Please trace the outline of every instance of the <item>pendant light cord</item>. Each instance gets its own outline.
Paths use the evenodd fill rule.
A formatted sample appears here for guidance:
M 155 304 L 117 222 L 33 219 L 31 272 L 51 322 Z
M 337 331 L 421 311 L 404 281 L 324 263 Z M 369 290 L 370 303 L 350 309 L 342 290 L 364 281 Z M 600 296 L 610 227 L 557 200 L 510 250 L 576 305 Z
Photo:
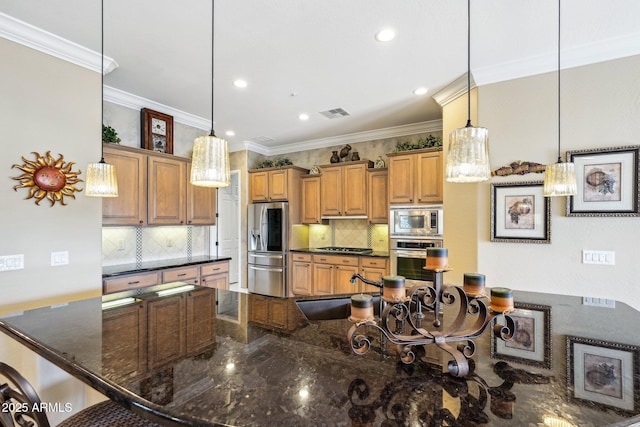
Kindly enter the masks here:
M 210 136 L 215 137 L 214 124 L 214 32 L 214 24 L 215 20 L 214 16 L 214 1 L 212 0 L 211 21 L 211 131 Z
M 470 50 L 471 52 L 470 45 L 470 27 L 471 29 L 470 20 L 470 0 L 468 0 L 467 21 L 467 57 L 468 69 L 467 76 L 468 90 L 467 94 L 468 100 L 468 119 L 465 127 L 472 127 L 471 120 L 471 105 L 470 92 L 471 88 L 470 77 Z
M 104 0 L 101 0 L 101 67 L 100 71 L 101 75 L 101 97 L 100 101 L 101 111 L 100 137 L 101 157 L 100 163 L 105 163 L 104 156 L 104 150 L 102 138 L 103 132 L 104 108 Z
M 561 0 L 558 0 L 558 50 L 557 56 L 558 67 L 557 80 L 558 92 L 557 96 L 558 106 L 558 163 L 562 163 L 561 154 L 561 115 L 560 111 L 561 105 L 561 84 L 560 80 L 561 68 L 560 55 L 561 43 Z

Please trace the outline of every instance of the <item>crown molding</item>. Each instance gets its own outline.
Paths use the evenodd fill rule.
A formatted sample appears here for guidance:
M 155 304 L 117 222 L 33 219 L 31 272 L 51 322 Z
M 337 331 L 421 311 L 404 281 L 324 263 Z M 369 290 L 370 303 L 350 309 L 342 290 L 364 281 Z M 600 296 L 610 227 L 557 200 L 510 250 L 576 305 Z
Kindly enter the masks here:
M 561 50 L 561 69 L 567 69 L 626 57 L 640 54 L 640 32 L 620 37 L 601 40 L 567 49 Z M 550 72 L 557 70 L 557 51 L 491 66 L 474 69 L 473 74 L 477 84 L 479 86 Z
M 46 54 L 71 63 L 98 73 L 100 73 L 103 66 L 102 61 L 101 54 L 32 25 L 0 12 L 0 37 L 33 49 Z M 108 74 L 119 66 L 113 58 L 104 56 L 104 74 Z
M 295 151 L 304 151 L 329 147 L 339 145 L 355 143 L 424 133 L 442 131 L 442 120 L 433 120 L 405 125 L 378 129 L 312 140 L 303 141 L 279 146 L 275 148 L 269 148 L 253 143 L 252 147 L 258 148 L 262 147 L 268 151 L 268 153 L 261 153 L 268 155 L 286 154 Z
M 467 77 L 468 73 L 465 73 L 449 84 L 434 94 L 432 97 L 441 107 L 447 104 L 467 92 L 468 86 Z M 471 89 L 476 87 L 474 76 L 472 74 L 470 79 Z
M 149 108 L 173 116 L 175 122 L 177 122 L 203 130 L 207 131 L 211 129 L 211 121 L 198 116 L 157 102 L 149 99 L 145 98 L 105 85 L 104 88 L 104 100 L 121 106 L 137 110 L 144 108 Z

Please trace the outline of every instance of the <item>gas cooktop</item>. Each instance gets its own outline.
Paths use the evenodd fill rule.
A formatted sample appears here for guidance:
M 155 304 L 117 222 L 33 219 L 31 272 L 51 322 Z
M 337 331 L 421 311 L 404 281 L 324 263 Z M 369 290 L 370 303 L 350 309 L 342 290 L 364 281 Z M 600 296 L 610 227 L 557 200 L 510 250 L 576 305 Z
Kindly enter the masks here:
M 343 253 L 362 254 L 368 254 L 373 252 L 372 249 L 364 248 L 341 247 L 336 247 L 332 246 L 330 247 L 323 247 L 315 249 L 316 251 L 329 252 Z

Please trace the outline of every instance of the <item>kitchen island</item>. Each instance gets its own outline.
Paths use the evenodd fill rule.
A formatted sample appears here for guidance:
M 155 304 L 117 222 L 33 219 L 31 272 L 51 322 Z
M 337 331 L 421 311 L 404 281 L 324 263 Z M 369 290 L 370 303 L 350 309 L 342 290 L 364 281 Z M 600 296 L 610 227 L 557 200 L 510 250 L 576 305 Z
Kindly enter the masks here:
M 305 321 L 290 334 L 227 321 L 207 312 L 216 290 L 195 286 L 169 295 L 143 294 L 118 306 L 104 307 L 101 297 L 17 313 L 0 319 L 0 330 L 99 391 L 145 417 L 167 426 L 353 426 L 407 425 L 578 426 L 630 425 L 626 420 L 638 413 L 639 382 L 637 352 L 631 350 L 632 366 L 624 366 L 612 376 L 604 375 L 580 392 L 567 382 L 568 336 L 586 338 L 596 348 L 600 342 L 622 342 L 634 349 L 640 342 L 636 329 L 640 322 L 640 313 L 620 302 L 614 309 L 584 306 L 579 297 L 515 292 L 516 303 L 527 304 L 531 312 L 548 309 L 550 324 L 538 324 L 534 339 L 535 346 L 543 346 L 542 360 L 524 358 L 522 349 L 532 344 L 525 339 L 518 341 L 520 348 L 492 348 L 490 331 L 476 340 L 475 369 L 465 380 L 443 373 L 447 356 L 429 347 L 413 365 L 399 363 L 393 345 L 382 351 L 378 341 L 366 356 L 354 355 L 345 338 L 351 323 L 345 319 Z M 616 350 L 606 346 L 607 351 L 592 368 L 617 360 Z M 524 311 L 523 318 L 546 319 L 535 315 Z M 620 399 L 614 391 L 619 383 Z M 548 343 L 543 336 L 549 330 Z

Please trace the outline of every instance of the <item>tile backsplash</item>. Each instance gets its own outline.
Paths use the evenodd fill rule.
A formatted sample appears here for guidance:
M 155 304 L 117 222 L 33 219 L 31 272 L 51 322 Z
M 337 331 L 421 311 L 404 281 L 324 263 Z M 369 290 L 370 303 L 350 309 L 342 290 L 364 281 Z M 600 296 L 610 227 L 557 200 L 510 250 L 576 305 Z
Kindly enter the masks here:
M 209 254 L 210 240 L 210 227 L 206 226 L 199 227 L 193 226 L 178 226 L 174 227 L 102 227 L 102 265 L 107 266 L 165 259 L 205 255 Z
M 375 251 L 384 252 L 388 251 L 388 225 L 370 225 L 367 220 L 359 220 L 342 219 L 338 220 L 330 220 L 328 224 L 320 225 L 309 225 L 309 247 L 314 248 L 328 246 L 354 247 L 361 248 L 371 248 Z

